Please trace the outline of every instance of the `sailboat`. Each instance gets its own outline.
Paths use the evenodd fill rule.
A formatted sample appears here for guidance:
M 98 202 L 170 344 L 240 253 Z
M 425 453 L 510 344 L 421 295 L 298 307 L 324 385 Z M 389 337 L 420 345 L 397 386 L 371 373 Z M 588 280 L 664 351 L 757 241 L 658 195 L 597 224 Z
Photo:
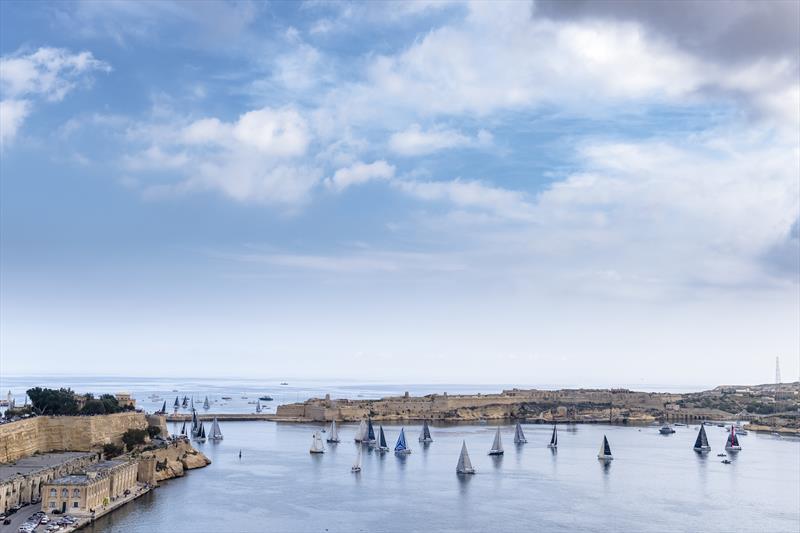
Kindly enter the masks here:
M 160 413 L 165 414 L 166 414 L 166 401 L 164 401 L 161 408 Z
M 318 432 L 314 432 L 312 439 L 312 443 L 311 447 L 309 451 L 310 453 L 315 454 L 324 453 L 324 446 L 320 435 Z
M 193 396 L 190 400 L 190 410 L 195 411 Z
M 606 436 L 604 434 L 603 442 L 601 446 L 600 450 L 597 456 L 599 460 L 609 461 L 613 459 L 610 448 L 609 443 Z
M 495 435 L 492 447 L 489 452 L 489 455 L 503 455 L 504 451 L 501 439 L 500 428 L 498 427 Z
M 729 435 L 726 441 L 725 450 L 730 452 L 735 451 L 737 452 L 741 450 L 741 447 L 739 443 L 735 428 L 734 426 L 731 426 L 731 430 Z
M 704 424 L 701 424 L 693 449 L 697 452 L 707 452 L 711 450 L 704 427 Z
M 367 423 L 367 430 L 365 442 L 370 445 L 374 445 L 376 442 L 376 438 L 373 425 L 370 418 L 368 418 Z
M 200 424 L 197 417 L 196 413 L 193 409 L 192 414 L 192 424 L 191 429 L 192 437 L 194 437 L 198 435 L 199 429 Z
M 200 442 L 205 442 L 206 440 L 206 433 L 204 428 L 204 424 L 201 422 L 199 431 L 196 437 L 196 440 Z
M 223 440 L 223 436 L 219 426 L 216 416 L 213 420 L 211 429 L 210 440 L 218 441 L 219 440 Z
M 259 400 L 256 405 L 256 413 L 260 413 L 262 412 L 262 408 Z
M 180 407 L 180 404 L 178 396 L 176 396 L 175 401 L 173 406 L 174 412 L 178 413 L 177 412 Z
M 404 428 L 402 428 L 399 436 L 394 450 L 395 454 L 404 455 L 411 453 L 411 449 L 407 446 L 407 444 L 404 432 Z
M 362 456 L 362 448 L 358 447 L 356 459 L 352 467 L 351 468 L 351 472 L 356 473 L 357 473 L 361 472 L 362 466 L 361 468 Z
M 355 442 L 361 442 L 365 439 L 367 430 L 366 421 L 362 419 L 356 433 L 355 438 Z
M 387 443 L 382 425 L 379 428 L 379 437 L 377 451 L 383 452 L 390 451 Z
M 557 443 L 557 430 L 555 425 L 554 424 L 553 431 L 550 442 L 548 445 L 548 448 L 556 449 L 558 444 Z
M 420 436 L 418 440 L 423 443 L 429 443 L 433 441 L 427 421 L 424 420 L 422 430 Z
M 527 443 L 524 433 L 521 426 L 519 422 L 516 425 L 515 431 L 514 442 L 516 444 L 520 444 Z
M 465 441 L 462 441 L 462 447 L 456 470 L 457 474 L 475 474 L 475 470 L 472 465 L 471 461 L 469 457 Z
M 207 396 L 206 396 L 203 404 L 203 408 L 204 410 L 208 410 L 210 408 L 210 404 Z
M 335 420 L 331 422 L 330 430 L 328 433 L 328 438 L 326 439 L 328 443 L 336 443 L 340 442 L 337 429 Z
M 184 421 L 182 425 L 181 431 L 180 434 L 184 436 L 188 436 L 186 430 L 186 422 Z
M 186 396 L 184 396 L 182 402 L 182 408 L 187 408 L 188 406 L 188 397 Z

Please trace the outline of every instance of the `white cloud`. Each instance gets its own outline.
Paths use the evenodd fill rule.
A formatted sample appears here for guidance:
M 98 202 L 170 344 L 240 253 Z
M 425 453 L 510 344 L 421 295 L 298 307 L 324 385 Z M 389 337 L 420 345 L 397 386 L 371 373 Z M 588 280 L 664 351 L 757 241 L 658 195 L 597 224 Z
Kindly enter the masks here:
M 326 180 L 326 185 L 330 188 L 338 192 L 342 191 L 350 186 L 362 184 L 374 180 L 389 180 L 393 178 L 395 173 L 395 167 L 389 164 L 384 160 L 379 160 L 368 164 L 361 162 L 357 162 L 350 166 L 339 169 L 334 173 L 333 177 Z
M 490 145 L 492 141 L 492 134 L 485 130 L 480 130 L 475 137 L 471 137 L 459 131 L 441 126 L 436 126 L 424 131 L 419 124 L 411 124 L 406 130 L 392 134 L 389 141 L 389 147 L 394 153 L 407 156 L 423 155 L 446 149 L 472 147 L 484 147 Z
M 89 83 L 91 79 L 90 74 L 95 71 L 110 72 L 110 66 L 105 62 L 95 59 L 91 52 L 86 51 L 74 54 L 65 49 L 43 47 L 29 54 L 20 52 L 0 57 L 0 85 L 2 120 L 0 127 L 0 143 L 4 146 L 15 137 L 27 116 L 31 113 L 35 102 L 42 100 L 53 102 L 61 101 L 71 91 L 81 84 Z

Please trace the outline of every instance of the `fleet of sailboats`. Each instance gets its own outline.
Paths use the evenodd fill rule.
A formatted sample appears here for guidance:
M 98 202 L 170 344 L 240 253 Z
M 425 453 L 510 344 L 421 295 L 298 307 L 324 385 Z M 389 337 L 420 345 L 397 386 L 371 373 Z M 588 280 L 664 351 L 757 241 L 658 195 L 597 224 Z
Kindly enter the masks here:
M 457 474 L 474 474 L 475 471 L 470 460 L 465 441 L 462 441 L 462 446 L 459 458 L 456 469 Z
M 607 437 L 604 435 L 602 444 L 601 445 L 600 450 L 597 456 L 599 460 L 609 461 L 614 459 L 612 455 Z
M 419 439 L 419 442 L 424 443 L 429 443 L 433 442 L 433 441 L 427 421 L 423 421 L 423 425 Z
M 412 450 L 408 446 L 406 440 L 404 432 L 404 428 L 402 428 L 399 436 L 394 450 L 395 454 L 403 455 L 410 454 Z
M 705 430 L 704 424 L 701 424 L 693 449 L 697 452 L 710 452 L 711 448 L 709 444 Z
M 326 439 L 328 443 L 336 443 L 340 442 L 335 419 L 331 424 L 330 428 L 328 432 L 328 438 Z
M 518 421 L 515 428 L 514 444 L 520 444 L 527 443 L 521 424 Z
M 557 430 L 555 424 L 553 427 L 553 431 L 551 437 L 551 439 L 548 445 L 548 448 L 555 449 L 556 449 L 558 445 L 557 442 Z
M 500 430 L 499 426 L 496 431 L 492 447 L 489 452 L 489 455 L 504 455 L 504 450 L 502 444 Z

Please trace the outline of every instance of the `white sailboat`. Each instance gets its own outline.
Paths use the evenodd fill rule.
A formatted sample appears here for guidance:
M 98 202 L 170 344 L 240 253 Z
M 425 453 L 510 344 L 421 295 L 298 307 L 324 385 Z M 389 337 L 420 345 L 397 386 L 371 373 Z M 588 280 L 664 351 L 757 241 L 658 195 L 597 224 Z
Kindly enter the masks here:
M 324 450 L 324 445 L 320 435 L 318 432 L 314 432 L 312 439 L 312 444 L 309 451 L 310 453 L 315 454 L 324 453 L 325 449 Z
M 602 443 L 597 457 L 600 460 L 608 461 L 613 460 L 613 456 L 612 456 L 609 444 L 606 436 L 604 435 L 603 441 Z
M 422 443 L 429 443 L 433 442 L 433 441 L 427 421 L 425 420 L 418 440 Z
M 456 470 L 457 474 L 475 474 L 475 470 L 472 465 L 471 461 L 469 457 L 465 441 L 462 441 L 462 447 L 457 466 Z
M 407 446 L 407 444 L 404 432 L 404 428 L 402 428 L 399 436 L 394 450 L 395 454 L 404 455 L 411 453 L 411 449 Z
M 351 468 L 351 472 L 356 473 L 357 473 L 361 472 L 362 466 L 361 468 L 362 456 L 362 447 L 359 446 L 357 452 L 356 460 Z
M 362 419 L 356 433 L 355 438 L 355 442 L 361 442 L 366 439 L 367 426 L 366 421 Z
M 331 424 L 328 434 L 328 438 L 326 439 L 328 443 L 336 443 L 340 442 L 335 419 Z
M 489 455 L 503 455 L 504 451 L 501 439 L 500 428 L 498 427 L 496 431 L 492 447 L 489 452 Z
M 550 443 L 548 444 L 548 448 L 555 449 L 556 449 L 558 445 L 557 440 L 558 440 L 556 427 L 554 424 L 553 430 L 553 434 L 552 432 Z
M 215 441 L 223 440 L 223 436 L 217 419 L 215 416 L 212 423 L 211 432 L 209 438 L 210 440 Z
M 516 444 L 520 444 L 527 443 L 524 433 L 521 426 L 519 422 L 517 422 L 515 430 L 514 443 Z

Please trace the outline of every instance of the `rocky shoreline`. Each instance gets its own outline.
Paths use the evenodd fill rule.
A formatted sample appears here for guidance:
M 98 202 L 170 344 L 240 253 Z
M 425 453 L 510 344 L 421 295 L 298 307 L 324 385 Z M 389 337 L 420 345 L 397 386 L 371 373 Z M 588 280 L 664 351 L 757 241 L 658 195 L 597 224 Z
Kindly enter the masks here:
M 166 447 L 142 452 L 140 458 L 145 459 L 152 458 L 155 463 L 155 481 L 161 481 L 178 477 L 182 477 L 186 471 L 204 467 L 212 463 L 202 452 L 195 449 L 187 439 L 177 439 L 169 443 Z

